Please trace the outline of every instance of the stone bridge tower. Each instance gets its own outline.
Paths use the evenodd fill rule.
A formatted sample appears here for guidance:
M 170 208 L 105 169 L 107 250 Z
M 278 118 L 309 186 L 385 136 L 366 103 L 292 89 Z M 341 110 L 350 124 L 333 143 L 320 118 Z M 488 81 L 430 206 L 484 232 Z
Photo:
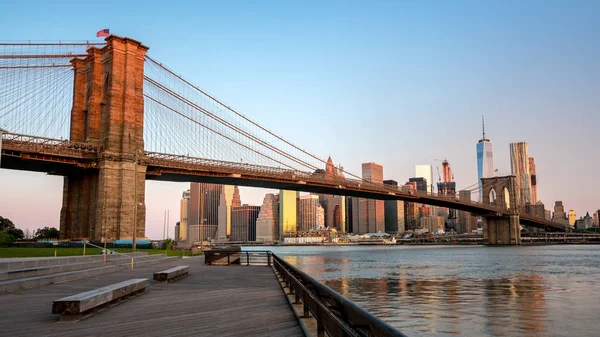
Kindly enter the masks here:
M 143 136 L 144 114 L 143 82 L 145 53 L 149 49 L 137 41 L 112 35 L 106 39 L 107 45 L 101 48 L 89 47 L 86 59 L 75 59 L 71 61 L 74 71 L 74 88 L 71 118 L 70 141 L 93 143 L 98 149 L 97 168 L 69 171 L 64 178 L 63 199 L 61 214 L 60 230 L 62 238 L 88 238 L 93 242 L 111 241 L 117 239 L 132 239 L 135 218 L 137 238 L 145 238 L 145 178 L 146 166 L 137 164 L 138 158 L 143 156 L 144 144 Z M 134 209 L 138 210 L 134 216 Z
M 491 245 L 521 245 L 520 222 L 518 211 L 520 204 L 518 194 L 518 187 L 516 181 L 516 176 L 510 176 L 488 178 L 482 178 L 482 199 L 483 203 L 490 204 L 504 208 L 508 210 L 510 215 L 499 214 L 483 216 L 483 226 L 484 244 Z

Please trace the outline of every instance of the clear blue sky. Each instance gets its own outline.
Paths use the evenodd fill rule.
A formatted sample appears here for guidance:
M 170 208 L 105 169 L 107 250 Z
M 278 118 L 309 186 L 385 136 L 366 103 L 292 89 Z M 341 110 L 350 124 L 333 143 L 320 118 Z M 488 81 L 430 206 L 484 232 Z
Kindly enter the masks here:
M 384 177 L 403 182 L 414 174 L 414 164 L 436 164 L 433 158 L 449 158 L 459 189 L 477 181 L 475 144 L 481 136 L 480 119 L 485 114 L 487 135 L 494 143 L 495 164 L 502 175 L 510 173 L 509 142 L 528 141 L 530 153 L 536 160 L 540 198 L 550 210 L 555 200 L 563 200 L 567 209 L 575 209 L 578 215 L 600 208 L 600 189 L 598 149 L 600 142 L 600 1 L 406 1 L 255 2 L 123 2 L 119 1 L 59 2 L 4 1 L 0 5 L 0 30 L 4 41 L 96 40 L 95 32 L 108 27 L 116 35 L 132 37 L 150 47 L 149 54 L 251 118 L 304 148 L 325 158 L 330 152 L 336 164 L 340 162 L 351 172 L 360 172 L 360 162 L 374 161 L 384 166 Z M 44 225 L 58 226 L 62 180 L 56 177 L 1 170 L 0 189 L 18 192 L 0 194 L 0 215 L 11 217 L 21 227 L 35 228 Z M 147 235 L 154 238 L 162 236 L 162 218 L 165 208 L 171 209 L 171 225 L 178 219 L 178 200 L 185 184 L 147 183 Z M 242 202 L 261 204 L 263 191 L 242 190 Z

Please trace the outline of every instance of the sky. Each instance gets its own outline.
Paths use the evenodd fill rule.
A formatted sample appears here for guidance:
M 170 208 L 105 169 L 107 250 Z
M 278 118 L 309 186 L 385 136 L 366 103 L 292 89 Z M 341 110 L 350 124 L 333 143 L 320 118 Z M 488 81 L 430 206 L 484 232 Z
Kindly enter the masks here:
M 539 199 L 551 210 L 555 200 L 563 200 L 566 209 L 574 209 L 579 217 L 600 208 L 599 150 L 600 100 L 600 1 L 368 1 L 294 1 L 140 2 L 107 1 L 97 2 L 25 1 L 0 2 L 0 29 L 3 41 L 102 41 L 94 36 L 98 30 L 107 28 L 116 35 L 131 37 L 150 47 L 148 54 L 245 115 L 301 147 L 324 158 L 329 154 L 348 171 L 360 174 L 361 162 L 375 162 L 384 166 L 384 178 L 404 182 L 414 175 L 415 164 L 441 165 L 436 159 L 449 159 L 459 189 L 477 182 L 476 143 L 481 137 L 481 115 L 486 117 L 486 135 L 494 144 L 494 161 L 500 175 L 510 174 L 509 142 L 527 141 L 536 163 Z M 62 194 L 62 177 L 1 169 L 0 174 L 0 215 L 10 218 L 23 230 L 58 225 Z M 162 237 L 164 211 L 169 209 L 171 227 L 178 221 L 181 192 L 190 186 L 184 183 L 146 182 L 147 235 L 154 239 Z M 242 203 L 260 205 L 265 191 L 242 187 Z

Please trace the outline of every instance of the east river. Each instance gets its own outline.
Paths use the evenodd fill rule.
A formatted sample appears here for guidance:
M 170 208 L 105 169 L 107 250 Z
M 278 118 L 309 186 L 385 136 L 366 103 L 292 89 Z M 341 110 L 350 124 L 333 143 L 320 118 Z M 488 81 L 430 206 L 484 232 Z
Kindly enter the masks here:
M 528 247 L 384 246 L 301 247 L 267 247 L 272 251 L 409 336 L 600 336 L 600 245 L 530 246 Z M 248 250 L 265 250 L 265 247 L 247 247 Z

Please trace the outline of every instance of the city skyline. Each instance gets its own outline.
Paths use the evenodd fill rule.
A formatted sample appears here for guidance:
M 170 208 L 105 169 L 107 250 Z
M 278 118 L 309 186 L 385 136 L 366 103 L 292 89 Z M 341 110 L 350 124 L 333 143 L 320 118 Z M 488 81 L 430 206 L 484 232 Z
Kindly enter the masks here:
M 472 145 L 480 138 L 480 115 L 485 113 L 489 138 L 494 140 L 494 163 L 499 175 L 510 174 L 509 143 L 527 141 L 535 153 L 536 169 L 539 173 L 538 197 L 549 210 L 557 199 L 581 215 L 598 210 L 600 183 L 594 171 L 600 164 L 595 154 L 600 137 L 593 129 L 600 121 L 597 112 L 600 108 L 594 94 L 598 87 L 600 53 L 593 33 L 599 29 L 591 14 L 598 10 L 594 4 L 581 4 L 577 8 L 553 3 L 543 12 L 534 4 L 503 3 L 474 6 L 463 12 L 460 5 L 436 4 L 440 13 L 433 13 L 423 4 L 380 4 L 366 9 L 356 5 L 343 6 L 332 4 L 315 17 L 312 12 L 280 4 L 266 6 L 241 4 L 233 9 L 232 18 L 244 17 L 244 24 L 221 26 L 216 14 L 225 13 L 225 7 L 208 5 L 193 16 L 168 8 L 162 13 L 168 17 L 177 14 L 178 25 L 165 26 L 158 32 L 143 28 L 151 16 L 131 16 L 125 5 L 123 13 L 116 14 L 108 9 L 84 3 L 78 10 L 88 9 L 92 16 L 71 16 L 76 30 L 60 25 L 60 19 L 46 16 L 48 4 L 31 5 L 26 11 L 12 4 L 5 5 L 6 20 L 0 22 L 7 40 L 91 40 L 99 28 L 110 28 L 115 34 L 133 37 L 152 47 L 150 53 L 187 78 L 270 129 L 323 158 L 330 152 L 336 166 L 341 163 L 350 173 L 359 174 L 363 162 L 377 162 L 385 167 L 384 178 L 404 182 L 412 175 L 415 164 L 435 164 L 434 158 L 448 158 L 452 163 L 458 190 L 477 182 L 476 155 Z M 11 192 L 0 195 L 0 215 L 7 217 L 24 229 L 58 225 L 62 193 L 62 178 L 40 174 L 0 170 L 0 187 Z M 162 237 L 163 210 L 170 209 L 170 222 L 175 224 L 179 202 L 185 183 L 148 182 L 147 187 L 147 237 Z M 266 191 L 240 187 L 244 203 L 260 205 Z M 349 21 L 336 26 L 327 18 L 340 12 Z M 375 17 L 378 24 L 354 28 L 352 22 L 372 22 Z M 265 18 L 261 11 L 282 13 L 279 19 Z M 300 25 L 305 17 L 312 17 L 315 27 Z M 548 25 L 532 25 L 527 18 L 532 16 Z M 557 54 L 554 45 L 570 45 Z M 498 25 L 508 20 L 514 23 L 509 27 Z M 451 123 L 436 123 L 443 118 L 451 119 Z M 202 46 L 187 41 L 202 40 Z M 454 135 L 449 137 L 449 124 Z

